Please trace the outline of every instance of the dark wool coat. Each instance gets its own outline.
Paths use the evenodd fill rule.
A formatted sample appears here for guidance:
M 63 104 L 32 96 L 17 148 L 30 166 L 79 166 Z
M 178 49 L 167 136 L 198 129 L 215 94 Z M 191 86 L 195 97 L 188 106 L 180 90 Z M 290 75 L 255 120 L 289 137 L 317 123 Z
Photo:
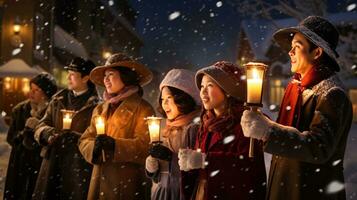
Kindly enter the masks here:
M 86 162 L 79 152 L 78 145 L 78 140 L 80 136 L 86 129 L 89 126 L 92 112 L 99 100 L 95 89 L 89 89 L 86 94 L 86 98 L 82 100 L 83 106 L 73 115 L 71 126 L 71 132 L 69 133 L 61 132 L 61 135 L 57 138 L 53 144 L 43 147 L 42 152 L 43 160 L 33 197 L 33 199 L 86 199 L 88 191 L 92 169 L 92 165 Z M 36 128 L 35 137 L 38 141 L 41 134 L 45 132 L 53 133 L 55 129 L 62 130 L 63 116 L 60 109 L 68 109 L 69 105 L 69 96 L 71 91 L 64 89 L 55 95 L 51 101 L 44 117 Z
M 115 145 L 114 152 L 105 152 L 106 162 L 99 164 L 94 164 L 88 197 L 89 200 L 106 199 L 127 200 L 139 199 L 141 200 L 148 196 L 145 191 L 150 184 L 148 178 L 146 180 L 144 168 L 145 159 L 148 154 L 149 140 L 148 126 L 144 119 L 149 116 L 154 115 L 154 111 L 151 105 L 143 99 L 137 94 L 133 94 L 122 101 L 110 118 L 106 117 L 109 111 L 109 102 L 101 103 L 94 109 L 92 119 L 90 125 L 81 137 L 79 143 L 79 149 L 85 159 L 89 162 L 93 162 L 93 150 L 96 136 L 97 136 L 95 124 L 98 116 L 104 117 L 106 122 L 106 134 L 115 139 Z M 108 154 L 112 156 L 107 158 Z
M 41 147 L 38 145 L 31 150 L 26 148 L 22 143 L 22 132 L 25 126 L 26 121 L 31 115 L 31 107 L 30 102 L 31 101 L 27 100 L 20 103 L 12 109 L 12 119 L 10 127 L 8 131 L 7 142 L 11 145 L 12 149 L 10 155 L 6 178 L 4 194 L 4 199 L 31 199 L 31 198 L 35 185 L 42 160 L 40 153 Z M 44 112 L 39 115 L 43 116 Z
M 326 200 L 342 200 L 346 199 L 345 193 L 344 189 L 332 194 L 328 194 L 329 184 L 334 182 L 344 184 L 343 165 L 344 155 L 348 133 L 351 125 L 352 115 L 352 108 L 351 103 L 338 77 L 335 75 L 302 92 L 303 94 L 303 104 L 300 123 L 297 128 L 303 134 L 300 135 L 283 128 L 274 128 L 270 131 L 271 135 L 265 145 L 265 151 L 273 154 L 269 177 L 269 181 L 267 199 L 272 200 L 298 200 L 303 199 Z

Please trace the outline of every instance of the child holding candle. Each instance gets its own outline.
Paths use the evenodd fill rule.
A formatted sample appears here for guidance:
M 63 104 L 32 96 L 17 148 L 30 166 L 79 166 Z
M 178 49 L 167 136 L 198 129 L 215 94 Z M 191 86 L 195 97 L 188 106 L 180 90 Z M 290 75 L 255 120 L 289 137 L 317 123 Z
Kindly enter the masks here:
M 79 149 L 86 160 L 94 165 L 90 187 L 88 195 L 88 199 L 145 199 L 145 182 L 144 165 L 149 145 L 149 137 L 147 124 L 144 119 L 149 116 L 154 115 L 154 111 L 150 104 L 142 98 L 143 91 L 142 87 L 150 82 L 152 78 L 152 73 L 148 68 L 125 55 L 126 54 L 118 53 L 109 57 L 104 66 L 99 66 L 92 70 L 90 77 L 95 84 L 105 87 L 104 98 L 105 101 L 97 106 L 93 112 L 92 120 L 90 125 L 80 139 L 79 144 Z M 100 116 L 103 120 L 103 123 L 97 120 Z
M 158 111 L 166 118 L 166 124 L 161 134 L 162 136 L 162 144 L 155 144 L 149 149 L 150 155 L 146 160 L 146 170 L 147 174 L 154 182 L 152 189 L 151 199 L 155 200 L 159 200 L 163 199 L 168 200 L 183 199 L 180 190 L 180 172 L 178 164 L 178 152 L 180 148 L 192 148 L 195 141 L 195 138 L 197 127 L 194 122 L 194 118 L 199 117 L 200 111 L 198 105 L 200 105 L 200 100 L 198 91 L 194 86 L 194 73 L 184 69 L 171 69 L 160 84 L 160 91 Z
M 200 70 L 196 73 L 196 84 L 200 91 L 200 95 L 204 109 L 195 145 L 196 150 L 188 149 L 182 149 L 179 153 L 179 166 L 182 171 L 182 189 L 186 199 L 238 199 L 242 200 L 251 199 L 257 200 L 264 199 L 266 187 L 266 177 L 263 153 L 261 145 L 256 145 L 254 158 L 248 158 L 249 144 L 249 138 L 244 137 L 240 124 L 240 119 L 245 109 L 243 105 L 246 99 L 246 82 L 243 70 L 231 63 L 222 61 Z

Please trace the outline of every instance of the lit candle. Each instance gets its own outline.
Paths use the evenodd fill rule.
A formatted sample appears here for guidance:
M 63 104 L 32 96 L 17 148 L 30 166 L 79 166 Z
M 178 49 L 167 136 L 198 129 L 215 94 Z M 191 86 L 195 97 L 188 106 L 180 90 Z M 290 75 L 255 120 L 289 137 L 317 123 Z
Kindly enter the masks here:
M 62 125 L 63 130 L 70 130 L 71 128 L 71 126 L 73 115 L 75 112 L 76 111 L 62 109 L 61 111 L 63 114 L 63 127 Z
M 105 134 L 105 122 L 103 117 L 99 116 L 96 119 L 96 125 L 95 123 L 97 135 L 100 135 Z M 102 150 L 102 154 L 103 162 L 106 162 L 105 154 L 104 150 Z
M 160 142 L 160 126 L 162 118 L 158 117 L 147 117 L 146 119 L 148 123 L 148 127 L 150 136 L 150 142 L 153 143 Z
M 66 113 L 63 119 L 63 129 L 66 130 L 70 129 L 71 127 L 72 119 L 69 113 Z
M 99 116 L 96 121 L 96 128 L 97 134 L 105 134 L 105 125 L 103 117 Z
M 260 104 L 261 102 L 261 98 L 263 82 L 262 77 L 259 77 L 259 73 L 258 73 L 257 69 L 252 69 L 252 76 L 251 78 L 247 78 L 247 102 L 249 103 L 256 104 Z

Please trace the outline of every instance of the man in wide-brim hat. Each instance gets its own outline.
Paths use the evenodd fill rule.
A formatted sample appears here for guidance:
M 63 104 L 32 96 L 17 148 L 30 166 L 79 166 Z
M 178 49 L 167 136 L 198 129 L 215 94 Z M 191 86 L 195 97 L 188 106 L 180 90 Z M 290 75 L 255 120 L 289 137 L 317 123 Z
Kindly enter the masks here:
M 94 164 L 88 197 L 88 199 L 148 199 L 147 192 L 145 192 L 149 186 L 143 183 L 147 182 L 144 170 L 144 164 L 148 153 L 149 141 L 148 126 L 143 118 L 154 115 L 154 111 L 151 105 L 142 98 L 143 91 L 141 87 L 150 82 L 152 78 L 152 74 L 147 67 L 134 60 L 122 53 L 117 53 L 108 58 L 104 66 L 99 66 L 93 69 L 90 75 L 91 80 L 96 84 L 105 87 L 104 96 L 104 102 L 100 104 L 94 109 L 90 125 L 81 137 L 79 141 L 79 148 L 84 158 L 90 163 Z M 96 128 L 96 120 L 101 116 L 105 123 L 105 134 L 100 134 Z
M 326 19 L 316 16 L 310 16 L 303 20 L 298 26 L 279 30 L 274 34 L 274 38 L 280 46 L 289 51 L 291 62 L 291 70 L 295 75 L 288 85 L 281 105 L 277 122 L 272 121 L 260 113 L 245 111 L 242 118 L 241 123 L 245 136 L 265 141 L 264 151 L 273 154 L 269 177 L 267 199 L 271 200 L 324 199 L 346 199 L 344 187 L 343 164 L 344 155 L 348 133 L 350 129 L 352 117 L 352 106 L 345 89 L 335 72 L 339 71 L 339 66 L 337 60 L 338 55 L 336 51 L 339 34 L 335 27 Z

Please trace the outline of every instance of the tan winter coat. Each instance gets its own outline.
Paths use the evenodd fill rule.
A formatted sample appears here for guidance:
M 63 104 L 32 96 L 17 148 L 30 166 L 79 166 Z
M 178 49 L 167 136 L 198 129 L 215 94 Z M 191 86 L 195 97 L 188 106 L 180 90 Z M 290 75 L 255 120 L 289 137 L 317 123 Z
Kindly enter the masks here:
M 115 146 L 114 155 L 103 163 L 98 165 L 94 164 L 88 197 L 88 199 L 115 199 L 119 200 L 124 199 L 144 199 L 147 181 L 145 178 L 144 165 L 145 159 L 148 153 L 149 141 L 148 126 L 143 118 L 154 115 L 154 111 L 151 105 L 136 94 L 134 94 L 125 99 L 119 106 L 108 121 L 107 114 L 109 105 L 108 101 L 98 105 L 93 111 L 91 123 L 80 139 L 79 144 L 79 148 L 83 156 L 88 162 L 92 163 L 92 154 L 97 133 L 96 132 L 95 121 L 98 116 L 102 116 L 106 121 L 106 134 L 115 139 Z

